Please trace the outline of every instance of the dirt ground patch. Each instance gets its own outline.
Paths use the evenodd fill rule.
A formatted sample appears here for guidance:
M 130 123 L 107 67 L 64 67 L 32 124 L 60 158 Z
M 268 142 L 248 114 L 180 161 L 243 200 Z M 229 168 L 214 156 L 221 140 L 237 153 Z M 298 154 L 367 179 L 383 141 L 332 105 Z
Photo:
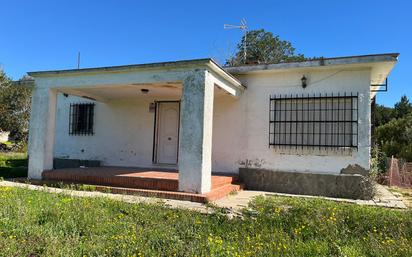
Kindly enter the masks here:
M 408 208 L 412 208 L 412 188 L 405 188 L 395 187 L 391 187 L 389 188 L 388 188 L 393 194 L 398 196 L 402 198 L 403 201 Z

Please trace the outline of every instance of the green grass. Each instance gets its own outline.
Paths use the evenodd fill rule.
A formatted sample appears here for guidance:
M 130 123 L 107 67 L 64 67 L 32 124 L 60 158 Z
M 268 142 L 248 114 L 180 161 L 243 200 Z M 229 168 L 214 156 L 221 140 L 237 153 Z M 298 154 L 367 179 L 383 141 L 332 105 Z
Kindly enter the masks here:
M 170 209 L 158 204 L 130 204 L 102 198 L 78 198 L 69 196 L 9 187 L 0 187 L 0 256 L 238 256 L 412 256 L 412 211 L 407 211 L 345 204 L 322 200 L 280 197 L 256 199 L 242 218 L 229 219 L 219 211 L 211 215 L 203 214 L 192 211 Z
M 12 142 L 8 141 L 2 143 L 8 146 L 12 146 L 14 144 Z
M 8 178 L 23 177 L 27 177 L 27 154 L 23 153 L 4 153 L 0 152 L 0 178 Z

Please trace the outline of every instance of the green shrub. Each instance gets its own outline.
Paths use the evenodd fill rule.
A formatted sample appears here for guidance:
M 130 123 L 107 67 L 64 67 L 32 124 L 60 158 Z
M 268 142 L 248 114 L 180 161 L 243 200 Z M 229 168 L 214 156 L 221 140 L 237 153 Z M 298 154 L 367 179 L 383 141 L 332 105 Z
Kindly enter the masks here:
M 398 119 L 394 119 L 387 123 L 383 125 L 376 128 L 376 140 L 381 149 L 388 157 L 393 156 L 404 159 L 408 161 L 412 161 L 412 112 L 404 117 Z
M 374 176 L 381 174 L 386 173 L 388 163 L 386 154 L 382 151 L 381 151 L 379 146 L 378 145 L 374 145 L 376 146 L 372 147 L 371 154 L 371 162 L 370 173 Z

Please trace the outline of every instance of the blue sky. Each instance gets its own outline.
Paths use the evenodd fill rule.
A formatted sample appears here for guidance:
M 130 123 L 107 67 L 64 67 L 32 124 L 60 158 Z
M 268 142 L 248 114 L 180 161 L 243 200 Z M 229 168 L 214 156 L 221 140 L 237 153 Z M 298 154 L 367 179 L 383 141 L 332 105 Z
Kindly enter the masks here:
M 242 17 L 247 19 L 250 29 L 263 28 L 278 35 L 283 39 L 291 41 L 299 53 L 309 56 L 322 56 L 327 57 L 394 52 L 400 52 L 399 62 L 389 77 L 389 92 L 378 95 L 378 102 L 390 106 L 394 104 L 404 94 L 412 98 L 412 11 L 412 1 L 331 0 L 295 1 L 212 1 L 135 1 L 93 0 L 83 1 L 73 0 L 67 1 L 47 0 L 28 1 L 12 0 L 0 0 L 1 7 L 0 16 L 0 64 L 8 75 L 17 80 L 28 71 L 76 68 L 77 52 L 81 51 L 81 67 L 106 66 L 211 57 L 223 62 L 233 50 L 242 35 L 239 30 L 223 30 L 223 23 L 237 24 Z

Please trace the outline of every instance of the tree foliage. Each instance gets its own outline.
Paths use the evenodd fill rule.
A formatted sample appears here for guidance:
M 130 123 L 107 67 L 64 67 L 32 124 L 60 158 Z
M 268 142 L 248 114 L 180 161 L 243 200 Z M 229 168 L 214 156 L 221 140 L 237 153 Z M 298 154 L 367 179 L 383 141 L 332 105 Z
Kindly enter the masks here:
M 375 110 L 375 116 L 374 123 L 375 127 L 377 127 L 383 125 L 387 123 L 393 119 L 396 119 L 403 118 L 412 112 L 412 105 L 406 95 L 403 95 L 400 100 L 400 101 L 395 104 L 393 108 L 377 104 Z
M 18 86 L 14 85 L 9 77 L 2 71 L 0 71 L 0 130 L 6 131 L 10 131 L 10 137 L 15 141 L 26 141 L 28 134 L 28 127 L 30 112 L 31 93 L 31 89 L 23 86 Z
M 377 104 L 375 108 L 375 116 L 374 123 L 375 127 L 386 124 L 387 123 L 392 119 L 394 118 L 394 109 L 392 108 Z
M 247 32 L 246 37 L 242 36 L 241 42 L 237 46 L 237 51 L 234 56 L 226 60 L 226 65 L 233 66 L 251 63 L 277 63 L 293 61 L 301 61 L 305 60 L 304 54 L 295 54 L 295 49 L 289 41 L 283 40 L 269 32 L 268 32 L 263 29 L 255 30 Z M 247 54 L 246 61 L 244 55 L 244 49 L 246 43 Z
M 412 105 L 409 101 L 408 97 L 405 95 L 403 95 L 400 100 L 400 101 L 395 104 L 394 110 L 394 114 L 393 114 L 395 118 L 402 118 L 412 112 Z
M 378 146 L 388 157 L 393 156 L 399 158 L 405 159 L 408 161 L 412 161 L 412 106 L 407 96 L 402 96 L 399 102 L 396 103 L 394 108 L 391 108 L 378 105 L 375 111 L 376 139 Z
M 382 151 L 388 156 L 394 156 L 398 158 L 406 159 L 408 161 L 412 161 L 412 113 L 410 113 L 402 118 L 392 120 L 384 125 L 380 126 L 376 129 L 377 142 L 381 147 Z

